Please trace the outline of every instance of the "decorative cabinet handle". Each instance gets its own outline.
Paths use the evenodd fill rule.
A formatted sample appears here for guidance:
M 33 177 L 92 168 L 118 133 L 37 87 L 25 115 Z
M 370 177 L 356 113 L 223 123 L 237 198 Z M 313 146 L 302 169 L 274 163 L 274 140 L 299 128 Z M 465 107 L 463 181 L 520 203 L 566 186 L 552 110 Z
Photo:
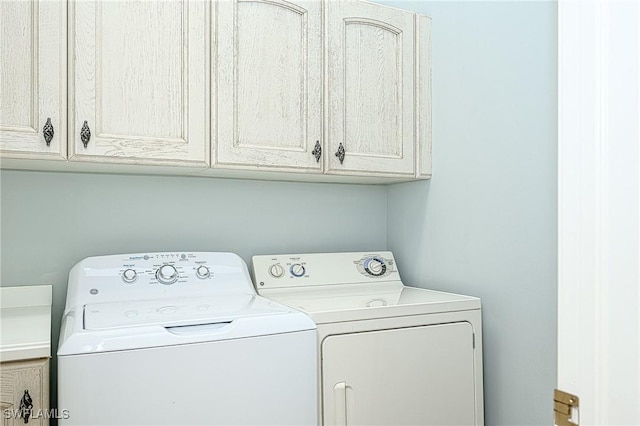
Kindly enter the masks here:
M 91 137 L 91 133 L 90 129 L 86 120 L 85 120 L 81 129 L 80 136 L 84 146 L 86 149 L 89 142 Z
M 25 424 L 28 423 L 32 411 L 33 405 L 33 400 L 29 394 L 28 390 L 24 390 L 24 393 L 20 401 L 19 408 L 19 412 L 20 416 L 24 421 Z
M 47 120 L 42 130 L 43 130 L 43 136 L 45 140 L 47 146 L 49 146 L 52 139 L 53 139 L 54 135 L 54 128 L 51 121 L 51 118 L 47 118 Z
M 338 149 L 338 150 L 335 154 L 336 158 L 337 156 L 341 164 L 342 164 L 344 160 L 346 152 L 342 143 L 340 143 Z
M 312 152 L 312 154 L 316 159 L 316 160 L 318 163 L 321 157 L 322 149 L 320 144 L 319 141 L 316 141 L 316 143 Z

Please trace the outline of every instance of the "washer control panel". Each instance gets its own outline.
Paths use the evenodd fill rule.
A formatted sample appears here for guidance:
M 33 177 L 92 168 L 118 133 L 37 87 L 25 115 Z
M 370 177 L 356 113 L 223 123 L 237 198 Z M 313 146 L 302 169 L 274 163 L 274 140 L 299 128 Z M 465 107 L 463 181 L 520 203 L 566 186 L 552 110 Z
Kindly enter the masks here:
M 67 306 L 85 303 L 99 303 L 123 300 L 139 300 L 169 297 L 187 297 L 193 295 L 209 296 L 221 294 L 255 294 L 245 262 L 234 253 L 182 252 L 164 252 L 158 253 L 130 254 L 90 257 L 79 262 L 70 272 Z
M 391 281 L 400 280 L 392 252 L 333 253 L 298 254 L 253 256 L 253 270 L 257 289 L 323 285 L 340 284 L 350 284 L 362 282 Z
M 123 283 L 128 284 L 140 283 L 153 284 L 172 285 L 180 281 L 185 282 L 189 279 L 194 278 L 205 280 L 212 278 L 212 274 L 207 265 L 208 261 L 205 257 L 197 255 L 193 253 L 164 253 L 160 254 L 132 255 L 113 266 L 119 266 L 118 273 Z

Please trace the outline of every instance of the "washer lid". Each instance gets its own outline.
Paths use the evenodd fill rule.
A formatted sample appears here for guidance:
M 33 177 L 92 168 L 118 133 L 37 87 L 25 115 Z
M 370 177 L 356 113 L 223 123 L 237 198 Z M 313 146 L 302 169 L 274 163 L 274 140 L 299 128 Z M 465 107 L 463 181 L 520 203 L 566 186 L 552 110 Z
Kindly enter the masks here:
M 388 318 L 402 316 L 480 309 L 481 304 L 478 298 L 405 286 L 399 281 L 381 284 L 367 285 L 360 284 L 327 286 L 311 288 L 281 289 L 270 289 L 258 290 L 261 295 L 307 313 L 317 324 L 371 319 Z
M 77 355 L 170 346 L 223 341 L 281 335 L 304 331 L 314 331 L 316 326 L 308 316 L 291 308 L 258 296 L 237 296 L 232 297 L 168 299 L 85 305 L 83 309 L 70 311 L 63 316 L 58 351 L 58 356 Z
M 158 325 L 165 326 L 192 325 L 216 322 L 221 322 L 251 316 L 258 316 L 290 313 L 291 309 L 268 302 L 253 295 L 232 295 L 223 297 L 214 297 L 171 299 L 148 300 L 124 302 L 85 304 L 83 325 L 84 330 L 103 330 L 116 328 Z

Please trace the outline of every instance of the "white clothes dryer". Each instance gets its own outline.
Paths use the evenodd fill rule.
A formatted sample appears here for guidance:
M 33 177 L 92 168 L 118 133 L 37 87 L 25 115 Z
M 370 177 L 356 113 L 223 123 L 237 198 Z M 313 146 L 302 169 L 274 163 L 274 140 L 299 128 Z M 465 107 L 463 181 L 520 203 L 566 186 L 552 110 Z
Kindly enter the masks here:
M 256 287 L 260 295 L 307 313 L 318 325 L 319 389 L 320 425 L 419 425 L 424 426 L 483 425 L 483 391 L 481 305 L 478 298 L 405 286 L 401 281 L 392 252 L 370 253 L 298 254 L 253 256 L 253 270 Z
M 316 326 L 305 314 L 256 295 L 245 262 L 233 253 L 167 253 L 127 254 L 87 258 L 75 265 L 70 273 L 65 312 L 63 317 L 58 354 L 58 407 L 68 413 L 68 418 L 59 421 L 63 425 L 317 425 L 317 397 Z

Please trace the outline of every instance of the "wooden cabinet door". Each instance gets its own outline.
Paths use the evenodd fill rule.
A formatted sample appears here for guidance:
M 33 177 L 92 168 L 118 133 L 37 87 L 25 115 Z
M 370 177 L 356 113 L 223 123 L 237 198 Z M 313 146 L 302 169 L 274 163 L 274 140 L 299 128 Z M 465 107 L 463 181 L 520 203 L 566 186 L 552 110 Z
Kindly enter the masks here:
M 26 423 L 21 417 L 20 404 L 21 400 L 27 392 L 32 404 L 28 420 L 28 425 L 44 426 L 49 424 L 49 419 L 52 415 L 49 411 L 49 359 L 44 358 L 34 360 L 7 362 L 0 364 L 0 405 L 3 411 L 2 416 L 5 426 L 22 425 Z
M 322 129 L 322 5 L 321 1 L 247 0 L 216 2 L 217 12 L 215 25 L 217 38 L 217 53 L 212 64 L 214 77 L 217 83 L 213 89 L 212 124 L 215 144 L 212 163 L 216 166 L 239 168 L 263 168 L 294 170 L 300 172 L 322 172 L 322 158 L 316 160 L 314 148 L 323 144 Z
M 414 67 L 415 14 L 400 10 L 353 0 L 335 0 L 327 3 L 328 117 L 328 136 L 330 151 L 327 155 L 328 173 L 341 174 L 412 176 L 415 170 L 414 87 Z M 337 154 L 342 146 L 345 152 L 343 162 Z
M 65 101 L 66 97 L 66 1 L 11 0 L 0 2 L 0 153 L 3 157 L 64 159 L 67 154 Z M 45 139 L 43 130 L 46 126 L 51 137 L 48 145 Z
M 74 110 L 70 159 L 84 161 L 207 166 L 209 157 L 208 114 L 209 3 L 204 1 L 175 0 L 157 1 L 107 1 L 85 0 L 71 3 L 70 23 L 74 26 L 70 36 L 73 43 L 72 88 L 73 98 L 69 103 Z M 90 136 L 86 147 L 81 137 L 89 132 Z

